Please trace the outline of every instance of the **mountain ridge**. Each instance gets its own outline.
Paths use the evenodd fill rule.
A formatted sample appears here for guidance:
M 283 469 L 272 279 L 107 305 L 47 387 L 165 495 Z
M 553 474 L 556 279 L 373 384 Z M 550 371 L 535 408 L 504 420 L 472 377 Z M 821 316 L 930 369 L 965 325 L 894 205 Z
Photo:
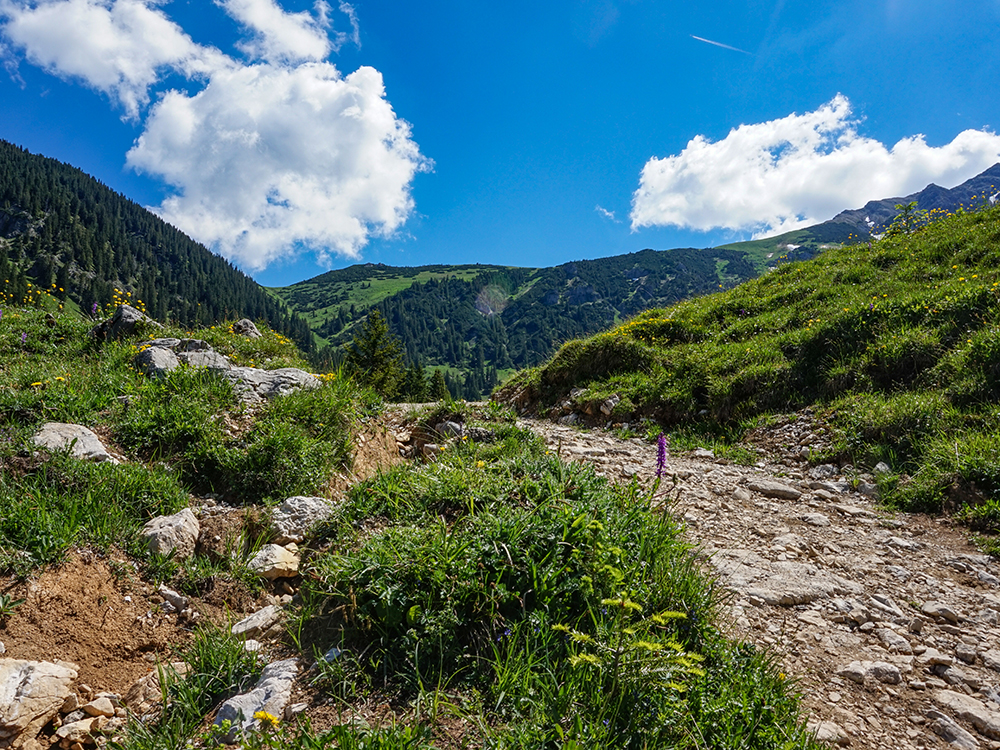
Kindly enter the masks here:
M 293 338 L 307 352 L 311 347 L 311 337 L 305 323 L 266 292 L 259 284 L 225 260 L 142 207 L 77 168 L 0 140 L 0 271 L 8 298 L 21 301 L 29 288 L 46 289 L 66 305 L 86 311 L 109 304 L 118 291 L 136 301 L 142 300 L 149 314 L 161 320 L 169 317 L 185 325 L 214 323 L 229 318 L 247 317 L 266 321 L 270 327 Z

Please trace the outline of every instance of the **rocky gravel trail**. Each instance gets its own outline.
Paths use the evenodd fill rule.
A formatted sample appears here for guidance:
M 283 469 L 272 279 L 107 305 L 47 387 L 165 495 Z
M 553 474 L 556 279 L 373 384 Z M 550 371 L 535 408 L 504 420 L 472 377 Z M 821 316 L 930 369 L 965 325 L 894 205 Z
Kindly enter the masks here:
M 833 745 L 891 750 L 946 747 L 1000 749 L 1000 566 L 969 544 L 966 532 L 945 520 L 919 515 L 887 513 L 876 504 L 873 478 L 833 465 L 809 466 L 800 436 L 817 438 L 809 419 L 792 416 L 755 440 L 779 458 L 777 464 L 762 460 L 754 467 L 734 465 L 703 450 L 667 457 L 657 498 L 685 527 L 685 533 L 732 595 L 727 604 L 731 635 L 774 651 L 784 673 L 797 682 L 817 736 Z M 612 481 L 637 480 L 651 487 L 657 470 L 656 447 L 638 438 L 622 439 L 602 430 L 585 430 L 544 420 L 524 422 L 565 460 L 588 462 Z

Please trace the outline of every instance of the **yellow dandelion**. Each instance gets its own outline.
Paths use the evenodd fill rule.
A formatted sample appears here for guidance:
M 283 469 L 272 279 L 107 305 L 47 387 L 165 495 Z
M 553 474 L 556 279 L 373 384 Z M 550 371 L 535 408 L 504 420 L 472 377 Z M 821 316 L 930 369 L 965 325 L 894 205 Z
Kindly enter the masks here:
M 253 718 L 263 724 L 269 725 L 273 728 L 275 728 L 280 724 L 280 720 L 275 716 L 266 711 L 261 710 L 256 712 Z

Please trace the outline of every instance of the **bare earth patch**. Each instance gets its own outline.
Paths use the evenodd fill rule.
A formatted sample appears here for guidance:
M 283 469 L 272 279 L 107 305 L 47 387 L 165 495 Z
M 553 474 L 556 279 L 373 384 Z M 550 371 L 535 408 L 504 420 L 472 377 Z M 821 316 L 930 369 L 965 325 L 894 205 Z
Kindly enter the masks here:
M 6 648 L 5 657 L 41 661 L 69 661 L 79 666 L 78 683 L 84 683 L 97 692 L 125 693 L 136 680 L 152 670 L 157 661 L 168 661 L 171 650 L 187 641 L 189 631 L 172 615 L 166 615 L 160 609 L 150 588 L 139 581 L 130 565 L 124 562 L 114 563 L 85 550 L 71 553 L 63 564 L 45 571 L 37 578 L 23 583 L 8 582 L 2 589 L 17 598 L 25 599 L 8 619 L 0 636 Z M 116 575 L 116 570 L 131 571 L 132 575 Z

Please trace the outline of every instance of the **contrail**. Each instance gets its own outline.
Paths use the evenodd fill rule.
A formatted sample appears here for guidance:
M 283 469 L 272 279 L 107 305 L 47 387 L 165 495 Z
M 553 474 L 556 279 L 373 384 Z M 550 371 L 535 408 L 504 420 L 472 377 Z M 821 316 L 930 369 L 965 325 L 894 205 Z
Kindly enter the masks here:
M 715 46 L 753 56 L 753 53 L 734 47 L 722 43 L 699 37 L 694 35 L 690 35 L 692 38 Z

